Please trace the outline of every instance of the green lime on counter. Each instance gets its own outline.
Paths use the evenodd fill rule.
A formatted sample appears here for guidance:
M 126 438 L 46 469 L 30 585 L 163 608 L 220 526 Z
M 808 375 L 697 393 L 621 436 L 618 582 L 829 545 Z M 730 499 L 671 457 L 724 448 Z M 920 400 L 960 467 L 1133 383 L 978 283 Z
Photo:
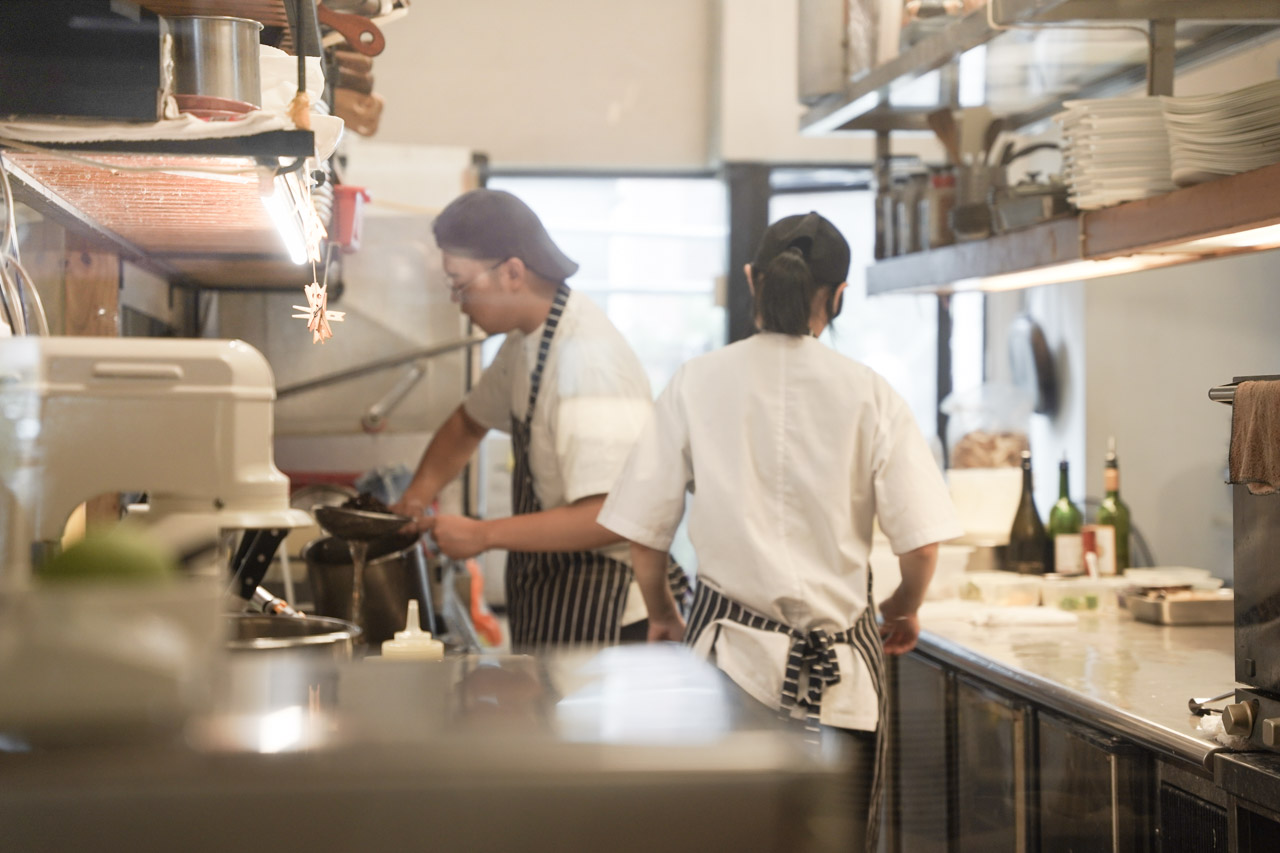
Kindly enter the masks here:
M 170 551 L 142 532 L 125 529 L 115 528 L 105 532 L 92 532 L 46 562 L 37 575 L 41 580 L 63 582 L 157 583 L 172 579 L 178 568 L 176 560 Z

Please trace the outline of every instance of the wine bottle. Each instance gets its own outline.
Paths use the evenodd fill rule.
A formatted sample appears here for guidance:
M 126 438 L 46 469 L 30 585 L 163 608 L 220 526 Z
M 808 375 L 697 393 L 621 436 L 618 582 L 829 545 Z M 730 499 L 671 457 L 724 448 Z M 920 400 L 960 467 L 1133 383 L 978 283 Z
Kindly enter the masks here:
M 1098 513 L 1098 523 L 1113 526 L 1115 531 L 1115 561 L 1117 574 L 1121 573 L 1130 566 L 1129 557 L 1130 510 L 1120 497 L 1118 462 L 1114 437 L 1109 437 L 1104 472 L 1104 484 L 1105 496 L 1101 503 Z
M 1031 459 L 1030 452 L 1024 450 L 1021 454 L 1022 476 L 1023 480 L 1021 496 L 1011 529 L 1006 561 L 1007 569 L 1024 574 L 1045 574 L 1050 563 L 1050 542 L 1035 506 L 1032 488 Z
M 1069 464 L 1064 454 L 1059 466 L 1059 498 L 1050 510 L 1047 528 L 1047 534 L 1051 541 L 1051 553 L 1053 557 L 1052 570 L 1061 572 L 1074 573 L 1079 570 L 1074 566 L 1057 566 L 1057 540 L 1060 535 L 1081 533 L 1082 513 L 1069 497 Z

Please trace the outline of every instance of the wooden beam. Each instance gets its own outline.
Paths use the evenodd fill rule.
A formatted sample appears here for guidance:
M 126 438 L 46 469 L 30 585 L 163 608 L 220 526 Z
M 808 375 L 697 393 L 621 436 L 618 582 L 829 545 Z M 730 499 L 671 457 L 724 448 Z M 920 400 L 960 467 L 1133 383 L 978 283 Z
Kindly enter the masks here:
M 1125 255 L 1203 238 L 1280 223 L 1280 163 L 1249 172 L 1222 178 L 1162 195 L 1083 214 L 1083 250 L 1086 257 L 1096 259 Z
M 117 254 L 102 249 L 101 244 L 72 233 L 68 233 L 64 278 L 64 335 L 116 337 L 120 328 L 119 293 L 121 281 L 121 261 Z M 85 504 L 84 524 L 87 529 L 118 522 L 120 515 L 119 494 L 113 492 L 89 498 Z
M 100 245 L 73 234 L 68 234 L 64 286 L 65 319 L 63 333 L 67 335 L 99 336 L 114 337 L 119 335 L 119 292 L 121 281 L 120 257 L 116 254 L 102 249 Z

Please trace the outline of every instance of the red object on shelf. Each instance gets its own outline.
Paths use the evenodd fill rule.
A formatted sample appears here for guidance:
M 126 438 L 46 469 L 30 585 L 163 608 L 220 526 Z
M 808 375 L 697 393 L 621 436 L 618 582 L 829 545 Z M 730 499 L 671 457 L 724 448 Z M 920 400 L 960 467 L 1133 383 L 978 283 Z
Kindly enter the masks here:
M 332 242 L 342 247 L 343 251 L 349 253 L 359 249 L 360 243 L 364 204 L 372 199 L 364 187 L 341 184 L 334 187 L 334 202 L 332 230 L 330 237 Z
M 241 120 L 260 108 L 250 103 L 221 97 L 191 94 L 175 94 L 174 97 L 180 112 L 187 113 L 205 120 Z

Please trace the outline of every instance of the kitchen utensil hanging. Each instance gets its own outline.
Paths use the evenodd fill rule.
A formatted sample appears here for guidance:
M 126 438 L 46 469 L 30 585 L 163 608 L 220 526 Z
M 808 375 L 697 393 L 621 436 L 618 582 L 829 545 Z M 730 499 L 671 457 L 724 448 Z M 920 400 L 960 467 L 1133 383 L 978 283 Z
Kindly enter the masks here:
M 1011 322 L 1008 333 L 1010 363 L 1013 383 L 1028 393 L 1034 401 L 1034 409 L 1036 413 L 1051 415 L 1056 412 L 1058 404 L 1058 385 L 1053 355 L 1050 351 L 1043 330 L 1036 321 L 1024 313 Z
M 960 130 L 950 109 L 943 108 L 929 113 L 927 119 L 929 126 L 933 130 L 946 151 L 950 162 L 957 165 L 962 162 L 960 140 Z
M 319 23 L 341 34 L 355 51 L 370 57 L 376 56 L 382 53 L 386 44 L 385 37 L 378 26 L 370 20 L 359 15 L 339 12 L 335 11 L 322 3 L 318 3 L 316 7 Z

